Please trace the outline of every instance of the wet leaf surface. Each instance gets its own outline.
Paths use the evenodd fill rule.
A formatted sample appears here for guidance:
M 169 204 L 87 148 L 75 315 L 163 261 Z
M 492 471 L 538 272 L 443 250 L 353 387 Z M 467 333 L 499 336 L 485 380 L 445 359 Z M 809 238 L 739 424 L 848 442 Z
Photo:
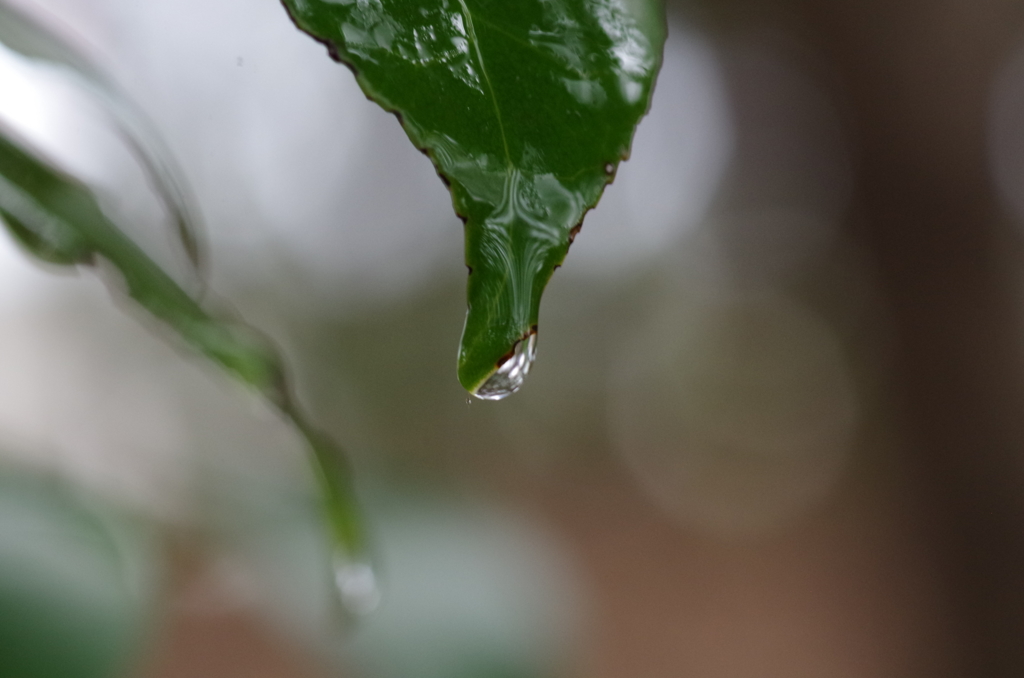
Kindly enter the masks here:
M 646 0 L 351 0 L 283 0 L 297 26 L 327 45 L 333 56 L 351 67 L 367 96 L 398 115 L 411 141 L 428 155 L 451 190 L 455 210 L 466 222 L 466 261 L 469 268 L 468 312 L 459 355 L 459 378 L 464 387 L 478 396 L 497 399 L 517 390 L 532 361 L 541 295 L 554 270 L 561 264 L 587 210 L 595 205 L 629 148 L 635 127 L 648 106 L 664 40 L 664 24 L 657 5 Z

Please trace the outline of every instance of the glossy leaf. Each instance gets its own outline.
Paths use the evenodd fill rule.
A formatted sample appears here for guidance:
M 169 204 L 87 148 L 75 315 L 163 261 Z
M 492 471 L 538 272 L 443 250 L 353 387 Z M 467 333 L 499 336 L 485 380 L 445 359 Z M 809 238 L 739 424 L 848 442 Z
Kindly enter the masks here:
M 466 388 L 480 397 L 495 399 L 516 391 L 532 361 L 541 294 L 552 273 L 562 262 L 586 211 L 595 205 L 621 159 L 627 156 L 635 126 L 648 107 L 664 38 L 663 22 L 644 0 L 474 0 L 283 0 L 297 26 L 328 45 L 331 55 L 350 66 L 367 95 L 398 116 L 413 143 L 426 152 L 451 190 L 455 210 L 466 222 L 466 260 L 469 268 L 468 311 L 459 357 L 459 379 Z
M 66 265 L 105 262 L 119 273 L 128 296 L 176 332 L 189 346 L 210 358 L 230 374 L 261 393 L 289 418 L 306 440 L 313 453 L 317 475 L 325 500 L 328 519 L 340 557 L 350 560 L 364 557 L 365 541 L 354 498 L 348 464 L 343 452 L 305 419 L 290 396 L 280 358 L 267 342 L 244 325 L 211 315 L 103 214 L 90 190 L 27 151 L 0 130 L 0 219 L 27 249 L 45 261 Z

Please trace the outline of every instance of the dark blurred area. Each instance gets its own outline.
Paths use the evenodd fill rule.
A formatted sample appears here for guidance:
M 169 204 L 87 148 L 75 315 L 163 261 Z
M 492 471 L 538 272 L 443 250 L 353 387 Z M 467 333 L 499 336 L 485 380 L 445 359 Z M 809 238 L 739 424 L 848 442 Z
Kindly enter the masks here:
M 1018 677 L 1024 670 L 1024 5 L 1010 0 L 670 0 L 670 36 L 651 112 L 638 129 L 632 155 L 579 235 L 542 304 L 537 363 L 521 392 L 500 404 L 469 400 L 454 376 L 465 305 L 461 226 L 430 164 L 318 44 L 297 32 L 275 0 L 19 0 L 16 4 L 62 30 L 103 63 L 151 117 L 180 161 L 205 216 L 214 302 L 235 309 L 282 346 L 295 373 L 298 399 L 352 453 L 379 563 L 381 604 L 354 627 L 341 628 L 333 614 L 327 548 L 302 444 L 272 410 L 166 340 L 91 274 L 62 276 L 34 265 L 9 242 L 0 249 L 0 621 L 0 663 L 35 676 L 166 678 L 557 678 L 795 678 Z M 0 52 L 0 117 L 99 190 L 107 209 L 168 266 L 177 262 L 158 204 L 133 159 L 68 74 Z

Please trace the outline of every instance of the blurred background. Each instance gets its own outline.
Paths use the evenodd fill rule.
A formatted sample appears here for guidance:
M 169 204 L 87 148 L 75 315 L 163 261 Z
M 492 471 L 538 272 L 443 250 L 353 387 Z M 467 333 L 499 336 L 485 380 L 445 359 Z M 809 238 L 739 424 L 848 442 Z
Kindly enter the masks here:
M 668 39 L 652 110 L 638 128 L 632 152 L 545 293 L 536 367 L 520 394 L 500 403 L 470 402 L 454 376 L 465 305 L 462 228 L 428 160 L 410 145 L 394 119 L 363 98 L 350 73 L 292 25 L 276 0 L 7 0 L 67 36 L 106 68 L 153 120 L 182 167 L 206 222 L 208 272 L 215 305 L 236 310 L 284 349 L 304 406 L 352 453 L 372 530 L 383 596 L 376 611 L 347 630 L 337 624 L 317 502 L 300 440 L 270 409 L 172 342 L 89 271 L 74 275 L 43 268 L 0 238 L 0 639 L 0 657 L 19 677 L 360 678 L 862 678 L 1024 675 L 1024 4 L 1009 0 L 671 0 Z M 0 118 L 97 188 L 107 210 L 162 261 L 183 271 L 156 198 L 94 100 L 66 73 L 0 50 Z

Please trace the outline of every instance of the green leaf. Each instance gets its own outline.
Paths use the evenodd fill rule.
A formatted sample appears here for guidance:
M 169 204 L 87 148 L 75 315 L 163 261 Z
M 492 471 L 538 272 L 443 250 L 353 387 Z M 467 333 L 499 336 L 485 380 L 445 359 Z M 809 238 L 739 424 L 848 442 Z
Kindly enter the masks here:
M 20 243 L 45 261 L 63 264 L 78 264 L 105 261 L 120 274 L 128 296 L 176 332 L 191 347 L 211 359 L 236 378 L 259 392 L 280 409 L 303 435 L 313 454 L 314 468 L 325 499 L 328 522 L 342 558 L 351 560 L 365 557 L 365 537 L 352 490 L 350 472 L 344 453 L 305 419 L 290 395 L 280 358 L 269 343 L 242 324 L 210 314 L 104 215 L 89 189 L 23 149 L 0 130 L 0 216 Z
M 155 627 L 163 580 L 157 536 L 148 525 L 92 496 L 76 491 L 55 479 L 0 466 L 0 648 L 0 675 L 21 678 L 108 678 L 125 673 L 144 648 Z
M 648 0 L 458 0 L 282 0 L 298 27 L 326 44 L 332 56 L 351 67 L 366 95 L 397 115 L 413 143 L 426 152 L 451 190 L 455 210 L 465 221 L 469 306 L 459 357 L 459 381 L 479 397 L 497 399 L 517 390 L 532 362 L 541 294 L 552 273 L 562 262 L 587 210 L 595 205 L 621 159 L 627 157 L 635 126 L 647 109 L 662 50 L 665 25 Z

